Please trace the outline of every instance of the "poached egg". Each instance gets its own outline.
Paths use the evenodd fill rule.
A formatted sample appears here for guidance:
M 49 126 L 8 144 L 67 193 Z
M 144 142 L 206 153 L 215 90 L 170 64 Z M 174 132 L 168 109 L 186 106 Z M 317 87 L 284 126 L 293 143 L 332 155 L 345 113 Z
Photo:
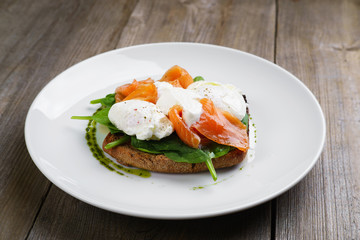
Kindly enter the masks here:
M 247 105 L 245 101 L 241 91 L 233 85 L 229 84 L 221 84 L 216 82 L 198 81 L 189 85 L 187 89 L 194 91 L 197 94 L 205 98 L 211 99 L 216 107 L 222 110 L 229 112 L 241 121 L 246 114 L 246 109 Z
M 198 94 L 191 90 L 177 87 L 174 87 L 170 84 L 166 82 L 154 82 L 157 88 L 158 94 L 158 99 L 156 104 L 161 110 L 167 116 L 169 111 L 174 105 L 180 105 L 183 109 L 182 116 L 188 127 L 195 123 L 199 120 L 202 113 L 202 104 L 199 102 L 202 97 Z
M 108 115 L 110 121 L 120 130 L 131 136 L 136 135 L 137 139 L 142 140 L 158 140 L 168 136 L 174 131 L 173 126 L 171 122 L 162 112 L 155 104 L 146 101 L 138 100 L 128 100 L 121 102 L 115 103 L 111 108 Z
M 242 120 L 246 113 L 246 109 L 247 105 L 242 95 L 241 91 L 231 84 L 222 84 L 215 82 L 198 81 L 193 83 L 186 89 L 175 87 L 168 83 L 156 81 L 155 85 L 157 89 L 158 98 L 156 105 L 147 101 L 137 100 L 129 100 L 117 103 L 112 106 L 109 112 L 109 120 L 119 129 L 129 135 L 135 135 L 140 140 L 158 140 L 170 135 L 174 130 L 172 123 L 167 117 L 169 110 L 175 105 L 180 105 L 183 109 L 182 117 L 187 126 L 190 126 L 198 121 L 203 111 L 200 99 L 207 98 L 213 101 L 214 105 L 221 110 L 227 111 L 239 119 Z

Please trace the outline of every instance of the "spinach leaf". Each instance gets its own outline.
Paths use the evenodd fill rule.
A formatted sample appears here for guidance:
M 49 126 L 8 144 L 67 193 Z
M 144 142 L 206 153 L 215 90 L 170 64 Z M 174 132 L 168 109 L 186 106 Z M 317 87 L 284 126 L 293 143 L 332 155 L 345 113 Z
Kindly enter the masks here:
M 103 125 L 107 126 L 112 134 L 120 132 L 122 132 L 114 126 L 111 122 L 108 117 L 108 112 L 109 114 L 110 107 L 107 107 L 99 111 L 95 114 L 92 117 L 93 120 Z
M 176 133 L 175 133 L 167 137 L 162 139 L 158 141 L 154 140 L 144 141 L 146 140 L 139 140 L 134 136 L 131 137 L 131 145 L 137 149 L 146 152 L 156 154 L 163 154 L 167 157 L 176 162 L 197 163 L 205 162 L 215 182 L 217 179 L 217 175 L 212 163 L 212 158 L 220 157 L 226 154 L 234 148 L 224 145 L 219 144 L 214 142 L 210 144 L 205 148 L 199 149 L 192 148 L 188 146 L 180 140 Z
M 249 127 L 249 114 L 248 116 L 247 112 L 241 121 L 246 127 L 247 131 Z
M 72 116 L 71 119 L 84 120 L 93 120 L 96 122 L 106 126 L 110 130 L 111 134 L 123 132 L 122 131 L 116 128 L 110 121 L 108 117 L 108 113 L 110 109 L 110 107 L 107 107 L 95 112 L 94 115 L 90 116 Z
M 104 106 L 111 107 L 114 103 L 115 105 L 115 93 L 111 94 L 106 95 L 106 97 L 102 99 L 101 100 L 101 104 Z
M 108 117 L 108 115 L 110 108 L 105 108 L 101 109 L 101 110 L 97 112 L 92 116 L 93 120 L 99 123 L 105 125 L 109 125 L 107 124 L 111 123 Z
M 157 154 L 162 153 L 169 158 L 176 162 L 180 162 L 195 163 L 205 162 L 207 159 L 211 159 L 209 155 L 205 152 L 200 149 L 191 148 L 181 141 L 176 134 L 172 134 L 172 135 L 166 138 L 159 140 L 151 140 L 147 141 L 141 140 L 136 139 L 136 137 L 132 136 L 131 141 L 131 145 L 136 148 L 142 151 L 147 151 L 145 152 Z
M 164 152 L 164 155 L 172 160 L 176 162 L 195 163 L 207 162 L 205 161 L 210 160 L 212 160 L 211 159 L 208 154 L 207 154 L 203 151 L 199 149 L 194 149 L 195 151 L 184 152 L 174 151 L 168 151 Z
M 71 119 L 82 120 L 92 120 L 92 116 L 72 116 Z
M 208 152 L 198 149 L 192 148 L 183 143 L 175 133 L 170 136 L 162 139 L 158 141 L 152 140 L 146 141 L 137 139 L 133 135 L 131 138 L 131 145 L 141 151 L 157 154 L 163 154 L 170 159 L 176 162 L 197 163 L 205 162 L 211 174 L 214 181 L 218 180 L 217 179 L 217 175 L 212 163 L 212 158 Z M 218 156 L 216 157 L 226 154 L 228 151 L 224 153 L 226 150 L 220 145 L 215 147 L 212 150 L 211 155 Z
M 223 145 L 213 142 L 209 144 L 204 148 L 201 150 L 205 151 L 211 158 L 217 158 L 227 154 L 231 149 L 232 151 L 232 147 L 225 145 Z
M 115 102 L 115 93 L 111 94 L 109 94 L 104 97 L 104 98 L 92 100 L 90 103 L 93 104 L 101 103 L 103 106 L 107 107 L 111 107 Z
M 194 82 L 200 81 L 204 81 L 204 78 L 202 76 L 198 76 L 193 79 Z
M 162 154 L 163 152 L 152 150 L 147 149 L 143 148 L 137 147 L 138 150 L 149 153 L 156 154 Z
M 127 135 L 123 135 L 122 137 L 117 140 L 114 141 L 109 143 L 106 145 L 105 146 L 106 149 L 109 149 L 119 145 L 121 145 L 129 141 L 130 140 L 130 136 Z
M 217 179 L 217 175 L 211 159 L 212 158 L 208 159 L 207 158 L 206 162 L 205 162 L 208 169 L 211 174 L 214 181 L 218 180 Z

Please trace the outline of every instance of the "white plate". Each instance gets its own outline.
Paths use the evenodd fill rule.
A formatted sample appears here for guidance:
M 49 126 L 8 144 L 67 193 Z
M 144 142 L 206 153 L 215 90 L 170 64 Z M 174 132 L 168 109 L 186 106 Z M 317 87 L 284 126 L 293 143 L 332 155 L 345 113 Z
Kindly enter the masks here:
M 66 70 L 50 82 L 38 95 L 29 109 L 25 126 L 25 139 L 31 157 L 42 173 L 57 186 L 74 197 L 98 207 L 119 213 L 136 216 L 165 219 L 182 219 L 214 216 L 242 210 L 270 200 L 292 187 L 304 177 L 315 164 L 323 148 L 325 137 L 325 121 L 321 108 L 313 95 L 302 82 L 288 72 L 268 61 L 247 53 L 232 49 L 212 45 L 188 43 L 162 43 L 135 46 L 107 52 L 88 59 Z M 225 170 L 218 171 L 219 183 L 214 185 L 210 173 L 188 174 L 165 174 L 153 173 L 149 179 L 131 175 L 125 177 L 110 171 L 101 165 L 91 154 L 84 138 L 87 121 L 71 120 L 72 115 L 91 115 L 97 107 L 89 105 L 89 101 L 113 92 L 116 86 L 131 81 L 135 78 L 139 80 L 151 77 L 157 79 L 169 68 L 176 64 L 182 66 L 193 76 L 201 75 L 208 81 L 217 81 L 234 84 L 246 93 L 250 106 L 250 111 L 257 128 L 256 159 L 246 164 Z

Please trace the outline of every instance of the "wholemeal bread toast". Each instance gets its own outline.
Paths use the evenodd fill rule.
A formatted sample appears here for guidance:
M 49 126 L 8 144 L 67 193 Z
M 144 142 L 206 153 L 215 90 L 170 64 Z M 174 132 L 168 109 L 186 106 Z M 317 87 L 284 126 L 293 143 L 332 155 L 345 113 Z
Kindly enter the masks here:
M 116 159 L 117 162 L 126 166 L 130 166 L 156 172 L 169 173 L 193 173 L 205 171 L 208 171 L 208 168 L 204 162 L 200 163 L 192 163 L 176 162 L 170 159 L 163 154 L 153 154 L 144 152 L 136 149 L 129 143 L 108 149 L 105 148 L 106 145 L 118 139 L 123 135 L 119 134 L 113 134 L 109 133 L 103 141 L 103 150 L 112 157 Z M 222 157 L 211 159 L 215 169 L 226 168 L 239 164 L 244 160 L 247 154 L 247 151 L 241 151 L 237 149 L 234 149 Z M 243 95 L 245 102 L 247 103 L 246 95 Z M 246 107 L 246 113 L 249 114 L 249 109 Z M 249 137 L 249 129 L 247 129 L 247 134 Z
M 121 145 L 108 149 L 105 148 L 105 145 L 118 139 L 122 136 L 118 135 L 109 133 L 104 140 L 103 145 L 103 150 L 111 156 L 117 160 L 117 162 L 126 166 L 131 166 L 147 170 L 156 172 L 171 173 L 192 173 L 204 171 L 209 171 L 206 165 L 204 162 L 200 163 L 190 163 L 176 162 L 168 158 L 162 154 L 154 154 L 143 152 L 132 147 L 129 143 Z M 230 167 L 238 164 L 243 161 L 247 153 L 236 149 L 234 149 L 227 154 L 221 157 L 212 159 L 213 164 L 215 169 Z

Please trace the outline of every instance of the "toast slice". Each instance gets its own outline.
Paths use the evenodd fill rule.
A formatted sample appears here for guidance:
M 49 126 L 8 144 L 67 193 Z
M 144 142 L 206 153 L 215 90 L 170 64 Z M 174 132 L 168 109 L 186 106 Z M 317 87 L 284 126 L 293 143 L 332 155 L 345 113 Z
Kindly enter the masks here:
M 110 149 L 105 149 L 105 145 L 116 140 L 122 136 L 118 135 L 109 133 L 104 140 L 102 147 L 104 151 L 117 160 L 117 162 L 123 165 L 128 166 L 136 167 L 138 168 L 156 172 L 169 173 L 194 173 L 204 171 L 209 171 L 205 163 L 197 163 L 193 164 L 189 163 L 176 162 L 170 159 L 162 154 L 154 154 L 143 152 L 132 147 L 129 143 L 122 145 L 117 146 Z M 213 164 L 215 169 L 230 167 L 238 164 L 242 162 L 246 156 L 247 152 L 243 152 L 237 149 L 234 149 L 225 155 L 221 157 L 212 159 Z
M 176 162 L 170 159 L 162 154 L 153 154 L 144 152 L 136 149 L 129 143 L 122 145 L 117 146 L 110 149 L 105 149 L 105 145 L 118 139 L 122 136 L 118 135 L 109 133 L 104 140 L 102 148 L 104 152 L 115 158 L 117 162 L 121 164 L 126 166 L 130 166 L 155 172 L 170 173 L 193 173 L 205 171 L 209 171 L 205 163 L 206 162 L 198 163 L 188 163 Z M 237 149 L 234 149 L 225 155 L 211 160 L 215 169 L 225 168 L 233 166 L 238 164 L 242 162 L 245 158 L 247 154 L 247 151 L 244 152 Z M 247 103 L 246 95 L 243 95 L 245 102 Z M 246 108 L 246 113 L 249 114 L 249 110 L 250 109 Z M 246 133 L 249 137 L 249 128 Z

